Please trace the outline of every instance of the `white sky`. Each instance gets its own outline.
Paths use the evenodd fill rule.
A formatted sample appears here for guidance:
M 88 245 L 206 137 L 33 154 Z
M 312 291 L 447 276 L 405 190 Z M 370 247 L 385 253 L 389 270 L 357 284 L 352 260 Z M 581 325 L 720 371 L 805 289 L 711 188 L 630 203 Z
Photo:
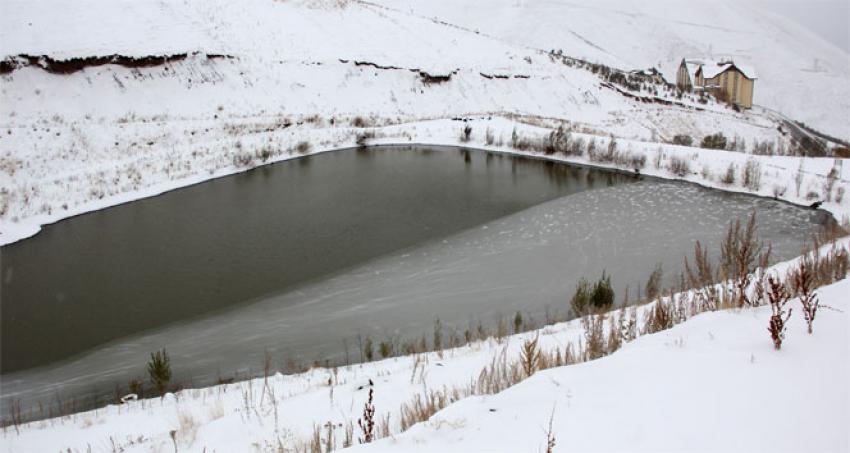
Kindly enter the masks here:
M 850 0 L 750 0 L 761 7 L 767 8 L 792 19 L 813 31 L 846 52 L 850 54 Z

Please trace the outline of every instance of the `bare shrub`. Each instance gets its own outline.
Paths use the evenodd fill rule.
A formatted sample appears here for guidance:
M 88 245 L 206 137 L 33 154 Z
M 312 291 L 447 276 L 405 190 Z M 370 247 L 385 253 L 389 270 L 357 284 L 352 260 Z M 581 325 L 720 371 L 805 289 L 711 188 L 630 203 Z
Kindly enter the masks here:
M 729 167 L 728 167 L 726 172 L 721 180 L 722 183 L 726 185 L 735 185 L 735 174 L 736 168 L 734 163 L 730 163 Z
M 552 131 L 547 138 L 546 148 L 545 152 L 548 154 L 561 153 L 565 155 L 572 154 L 570 146 L 571 144 L 571 133 L 562 126 L 559 126 L 557 130 Z
M 773 143 L 766 140 L 762 142 L 755 140 L 753 143 L 752 154 L 757 155 L 762 155 L 771 156 L 775 155 L 775 148 Z
M 828 149 L 825 141 L 819 138 L 814 138 L 807 135 L 798 140 L 795 140 L 792 146 L 792 152 L 794 155 L 808 157 L 826 157 Z
M 194 442 L 197 434 L 198 424 L 191 413 L 186 413 L 178 412 L 178 418 L 179 428 L 178 433 L 182 442 L 187 445 L 191 446 Z
M 702 247 L 701 243 L 697 241 L 694 247 L 694 260 L 692 265 L 686 256 L 684 261 L 685 271 L 684 275 L 687 286 L 694 289 L 694 299 L 700 311 L 709 310 L 716 310 L 718 307 L 717 288 L 713 283 L 717 280 L 715 274 L 712 264 L 708 257 L 708 250 Z
M 465 143 L 471 141 L 472 127 L 468 124 L 464 126 L 465 127 L 461 130 L 460 137 L 460 141 Z
M 556 445 L 556 439 L 553 431 L 554 407 L 551 415 L 550 415 L 547 432 L 546 453 L 553 453 L 554 448 Z
M 752 191 L 756 192 L 760 190 L 761 178 L 761 165 L 756 159 L 748 159 L 742 173 L 742 183 L 744 187 Z
M 450 400 L 446 392 L 439 392 L 431 391 L 421 395 L 415 395 L 411 401 L 402 405 L 400 412 L 400 422 L 401 430 L 404 431 L 410 427 L 417 423 L 426 421 L 434 414 L 448 405 Z
M 362 436 L 358 439 L 360 444 L 369 443 L 375 439 L 375 422 L 374 417 L 375 411 L 375 407 L 373 403 L 373 396 L 374 388 L 369 389 L 368 399 L 364 406 L 362 417 L 358 419 L 357 423 L 361 430 Z
M 651 300 L 655 299 L 658 295 L 661 288 L 661 282 L 663 275 L 663 271 L 661 263 L 658 263 L 646 282 L 645 291 L 647 299 Z
M 670 158 L 668 165 L 668 170 L 673 174 L 680 177 L 683 177 L 690 174 L 690 166 L 688 160 L 677 156 L 674 156 Z
M 265 146 L 259 150 L 256 154 L 256 157 L 265 162 L 273 155 L 273 152 L 271 148 L 267 146 Z
M 645 167 L 646 161 L 646 155 L 639 152 L 632 152 L 631 150 L 621 151 L 616 150 L 610 155 L 597 156 L 598 159 L 600 156 L 603 160 L 608 159 L 619 167 L 633 169 L 637 171 Z M 575 141 L 580 142 L 581 138 Z
M 810 252 L 804 259 L 810 260 L 808 267 L 812 273 L 813 287 L 817 287 L 827 285 L 839 280 L 846 278 L 850 264 L 850 257 L 846 248 L 835 243 L 825 255 L 820 254 L 821 240 L 816 235 L 813 239 Z M 796 274 L 800 272 L 799 268 L 790 270 L 788 278 L 792 281 L 797 278 Z M 796 288 L 792 285 L 792 290 Z
M 305 141 L 300 141 L 295 147 L 296 152 L 300 154 L 305 154 L 309 152 L 311 148 L 311 144 L 309 142 Z
M 842 166 L 843 161 L 839 159 L 835 159 L 833 166 L 826 178 L 826 181 L 824 187 L 824 199 L 828 202 L 832 200 L 832 192 L 835 184 L 840 177 Z
M 767 293 L 772 312 L 769 322 L 768 330 L 773 341 L 775 349 L 780 350 L 785 336 L 786 324 L 791 315 L 791 307 L 786 311 L 784 307 L 790 299 L 784 285 L 772 276 L 768 276 L 768 284 Z
M 536 372 L 540 365 L 541 357 L 540 351 L 538 344 L 539 337 L 536 336 L 535 338 L 526 340 L 523 344 L 521 352 L 521 362 L 523 371 L 526 377 L 529 377 Z
M 356 136 L 355 143 L 359 146 L 363 146 L 367 145 L 369 141 L 375 137 L 375 132 L 371 130 L 367 130 L 359 133 Z
M 584 330 L 585 348 L 585 360 L 592 360 L 605 356 L 607 351 L 606 349 L 605 334 L 603 328 L 605 319 L 603 315 L 589 315 L 581 318 L 581 323 Z
M 248 152 L 239 152 L 234 154 L 232 158 L 232 162 L 235 167 L 248 167 L 252 165 L 254 160 L 254 155 Z
M 661 169 L 662 167 L 662 163 L 665 157 L 665 154 L 662 148 L 659 147 L 654 154 L 653 163 L 655 169 Z
M 700 241 L 697 241 L 694 246 L 694 260 L 693 267 L 686 256 L 684 264 L 689 286 L 693 288 L 699 288 L 711 286 L 715 279 L 714 271 L 711 263 L 708 257 L 708 249 L 703 247 Z
M 813 324 L 819 304 L 818 298 L 814 288 L 814 277 L 812 269 L 813 265 L 808 255 L 805 255 L 800 261 L 799 265 L 791 277 L 794 292 L 800 300 L 804 318 L 807 324 L 808 333 L 812 335 L 813 329 Z
M 727 140 L 725 136 L 721 132 L 717 132 L 716 134 L 705 136 L 702 141 L 700 146 L 703 148 L 725 150 L 727 147 Z
M 624 311 L 621 311 L 617 314 L 616 319 L 612 316 L 609 323 L 609 329 L 606 348 L 609 354 L 618 350 L 622 345 L 623 341 L 625 341 L 624 329 L 626 328 L 626 324 Z
M 644 320 L 643 332 L 646 334 L 651 334 L 671 328 L 673 325 L 673 317 L 671 304 L 667 303 L 665 298 L 661 298 L 654 303 L 652 307 L 647 313 Z
M 672 142 L 673 144 L 683 146 L 687 146 L 689 147 L 693 145 L 693 139 L 691 136 L 684 134 L 674 135 Z
M 372 121 L 369 120 L 361 116 L 356 116 L 352 121 L 351 123 L 353 127 L 360 128 L 372 127 Z
M 489 127 L 488 127 L 485 132 L 485 141 L 486 145 L 490 146 L 494 144 L 495 140 L 493 133 Z
M 756 212 L 753 211 L 746 225 L 743 229 L 739 218 L 730 224 L 725 237 L 721 244 L 721 258 L 720 271 L 723 278 L 733 280 L 734 284 L 733 299 L 737 306 L 752 305 L 746 290 L 751 281 L 751 275 L 757 267 L 765 267 L 770 258 L 771 246 L 765 247 L 756 236 Z
M 23 424 L 22 408 L 21 403 L 19 399 L 13 399 L 12 403 L 9 406 L 9 414 L 11 423 L 14 427 L 17 434 L 20 434 L 19 426 Z

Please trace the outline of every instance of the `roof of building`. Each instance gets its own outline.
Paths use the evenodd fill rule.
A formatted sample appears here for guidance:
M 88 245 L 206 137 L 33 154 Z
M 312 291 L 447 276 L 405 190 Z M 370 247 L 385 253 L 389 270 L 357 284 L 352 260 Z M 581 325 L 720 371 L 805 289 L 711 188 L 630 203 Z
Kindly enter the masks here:
M 702 62 L 698 60 L 692 60 L 684 59 L 684 61 L 688 75 L 691 81 L 695 80 L 696 73 L 699 68 L 702 64 Z
M 746 77 L 753 80 L 757 79 L 757 76 L 754 70 L 749 66 L 737 64 L 732 61 L 717 62 L 712 61 L 708 62 L 704 62 L 700 67 L 703 78 L 710 79 L 715 77 L 732 68 L 735 68 L 739 71 Z

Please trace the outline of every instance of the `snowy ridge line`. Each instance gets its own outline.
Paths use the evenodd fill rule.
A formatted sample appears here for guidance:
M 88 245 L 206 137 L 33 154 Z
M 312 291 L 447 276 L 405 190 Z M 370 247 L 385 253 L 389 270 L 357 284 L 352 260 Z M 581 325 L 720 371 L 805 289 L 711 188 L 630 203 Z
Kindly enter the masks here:
M 381 65 L 373 62 L 362 60 L 353 60 L 354 66 L 365 66 L 372 67 L 383 70 L 409 70 L 407 71 L 418 73 L 422 79 L 424 83 L 437 83 L 448 82 L 452 76 L 458 73 L 460 69 L 448 70 L 442 72 L 438 72 L 431 70 L 430 72 L 419 68 L 407 68 L 390 65 Z M 339 59 L 340 62 L 346 64 L 352 60 Z
M 304 141 L 314 144 L 310 154 L 347 149 L 358 146 L 358 134 L 369 133 L 375 136 L 366 144 L 412 144 L 471 147 L 601 168 L 635 171 L 614 163 L 594 161 L 585 156 L 550 155 L 530 150 L 522 151 L 510 147 L 510 137 L 514 132 L 527 138 L 541 141 L 552 131 L 552 127 L 539 127 L 498 117 L 472 119 L 467 123 L 444 119 L 412 122 L 381 127 L 312 129 L 290 127 L 254 133 L 249 137 L 224 137 L 205 142 L 192 142 L 170 148 L 169 153 L 179 152 L 191 160 L 194 152 L 214 144 L 230 151 L 212 153 L 209 162 L 201 161 L 201 167 L 189 173 L 172 176 L 156 173 L 146 174 L 146 185 L 124 191 L 105 192 L 103 188 L 83 185 L 72 191 L 65 190 L 56 193 L 56 203 L 64 207 L 0 223 L 0 245 L 12 243 L 35 234 L 40 230 L 40 226 L 85 213 L 152 196 L 212 179 L 245 171 L 263 165 L 301 157 L 292 150 L 297 143 Z M 616 139 L 619 147 L 626 152 L 646 157 L 646 165 L 639 171 L 644 175 L 696 183 L 709 188 L 777 198 L 802 206 L 808 206 L 814 201 L 823 201 L 822 207 L 839 220 L 850 215 L 850 198 L 842 195 L 850 191 L 850 181 L 840 166 L 834 173 L 836 160 L 829 158 L 804 158 L 785 156 L 761 156 L 732 151 L 722 151 L 632 140 Z M 258 153 L 272 140 L 276 148 L 267 159 L 251 161 L 247 166 L 235 165 L 233 158 L 237 156 L 234 145 L 238 141 L 244 145 L 246 152 Z M 745 187 L 737 183 L 743 179 L 741 174 L 750 162 L 758 164 L 760 175 L 759 188 Z M 573 132 L 574 137 L 588 142 L 593 140 L 602 146 L 607 146 L 611 138 Z M 668 167 L 674 159 L 685 160 L 691 167 L 684 175 L 671 172 Z M 473 127 L 469 143 L 459 139 L 463 123 Z M 827 202 L 824 195 L 831 173 L 837 174 L 830 191 L 836 197 Z M 731 167 L 735 181 L 732 185 L 724 183 L 721 178 Z M 488 144 L 485 135 L 486 130 L 498 138 L 497 143 Z M 796 178 L 800 179 L 800 193 L 792 187 Z M 128 161 L 125 165 L 132 169 L 136 161 Z
M 539 387 L 541 378 L 548 381 L 554 373 L 574 373 L 596 369 L 598 379 L 610 378 L 603 364 L 636 354 L 639 362 L 628 367 L 635 371 L 655 368 L 646 362 L 660 350 L 647 344 L 671 343 L 679 350 L 698 336 L 683 334 L 692 326 L 710 322 L 708 335 L 711 341 L 722 340 L 730 317 L 749 320 L 746 349 L 758 345 L 759 360 L 773 352 L 764 328 L 768 315 L 764 307 L 726 309 L 693 313 L 671 327 L 655 332 L 643 332 L 641 326 L 660 301 L 672 309 L 678 300 L 686 306 L 700 289 L 662 297 L 646 304 L 625 306 L 606 313 L 602 322 L 603 343 L 621 320 L 636 321 L 636 336 L 602 357 L 541 370 L 493 394 L 471 394 L 458 398 L 454 397 L 480 380 L 484 369 L 516 363 L 528 341 L 537 339 L 540 354 L 575 349 L 585 339 L 588 316 L 498 338 L 492 336 L 454 348 L 331 368 L 316 367 L 297 375 L 278 374 L 203 388 L 185 389 L 161 398 L 145 399 L 50 419 L 26 423 L 14 428 L 6 426 L 3 451 L 52 451 L 102 445 L 122 451 L 165 451 L 175 442 L 181 451 L 244 451 L 250 443 L 259 451 L 279 451 L 277 447 L 303 450 L 317 430 L 332 429 L 337 449 L 346 427 L 359 417 L 370 389 L 375 391 L 376 420 L 388 419 L 388 430 L 377 443 L 357 447 L 382 451 L 406 451 L 414 446 L 398 446 L 409 436 L 417 436 L 425 429 L 437 429 L 437 439 L 463 434 L 464 425 L 442 432 L 443 419 L 460 407 L 473 405 L 493 417 L 512 408 L 497 401 L 516 392 L 518 388 Z M 443 398 L 436 413 L 423 422 L 399 427 L 398 410 L 424 394 Z M 845 323 L 847 314 L 826 312 L 816 321 L 816 333 L 846 331 L 833 320 Z M 846 278 L 829 289 L 819 288 L 823 304 L 843 308 L 841 293 L 850 287 Z M 787 276 L 802 261 L 800 257 L 767 267 L 766 274 Z M 848 249 L 850 237 L 820 246 L 821 257 L 834 248 Z M 787 362 L 794 350 L 790 345 L 774 356 Z M 723 360 L 728 362 L 732 354 L 725 343 L 719 345 Z M 791 346 L 807 341 L 804 333 L 787 340 Z M 564 389 L 547 395 L 547 411 L 551 411 L 551 397 L 563 394 Z M 600 384 L 592 395 L 615 388 Z M 744 366 L 754 363 L 747 349 Z M 835 357 L 829 355 L 826 366 L 833 368 Z M 629 374 L 613 376 L 629 382 Z M 843 402 L 830 393 L 833 404 Z M 718 379 L 716 374 L 707 373 L 706 379 Z M 697 354 L 694 360 L 705 360 L 705 355 Z M 740 384 L 740 374 L 730 376 Z M 720 315 L 725 321 L 709 321 Z M 733 326 L 733 331 L 741 334 L 740 326 Z M 624 408 L 632 405 L 627 401 L 620 401 Z M 692 417 L 685 417 L 690 424 L 696 423 Z M 668 436 L 646 436 L 660 440 Z M 721 392 L 714 395 L 720 398 L 728 396 Z M 696 386 L 702 391 L 715 389 Z M 461 448 L 448 451 L 469 451 Z
M 190 56 L 201 56 L 208 60 L 223 59 L 233 59 L 231 55 L 203 53 L 196 51 L 196 52 L 133 57 L 117 54 L 102 56 L 74 57 L 65 59 L 55 59 L 47 55 L 32 55 L 22 54 L 8 57 L 0 62 L 0 75 L 11 74 L 16 70 L 28 67 L 39 68 L 51 74 L 71 74 L 89 68 L 111 64 L 128 68 L 149 68 L 184 60 Z

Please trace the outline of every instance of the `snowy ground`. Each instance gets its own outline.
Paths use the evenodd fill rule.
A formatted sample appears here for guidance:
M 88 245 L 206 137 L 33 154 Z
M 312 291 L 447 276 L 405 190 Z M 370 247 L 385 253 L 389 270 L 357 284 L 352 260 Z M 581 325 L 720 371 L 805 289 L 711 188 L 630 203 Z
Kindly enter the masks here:
M 850 58 L 847 53 L 792 21 L 773 12 L 762 3 L 743 0 L 683 3 L 678 0 L 595 0 L 591 2 L 561 2 L 526 0 L 473 0 L 460 3 L 450 0 L 375 0 L 375 2 L 404 12 L 456 24 L 511 43 L 544 49 L 563 49 L 568 55 L 623 68 L 660 68 L 668 81 L 674 81 L 681 58 L 708 59 L 733 58 L 736 62 L 754 67 L 758 76 L 755 86 L 754 103 L 777 110 L 832 134 L 850 139 Z
M 577 347 L 585 332 L 578 319 L 498 340 L 492 338 L 455 349 L 332 369 L 317 368 L 301 375 L 277 376 L 183 392 L 160 399 L 145 400 L 4 429 L 3 451 L 157 451 L 170 451 L 175 441 L 179 451 L 277 451 L 306 445 L 317 426 L 323 439 L 331 430 L 337 447 L 342 445 L 347 427 L 359 436 L 356 420 L 361 414 L 370 388 L 374 389 L 375 418 L 379 427 L 386 425 L 390 435 L 374 444 L 357 447 L 364 451 L 544 451 L 549 417 L 554 413 L 553 431 L 557 444 L 555 451 L 846 451 L 848 447 L 848 361 L 848 343 L 846 294 L 850 291 L 850 279 L 817 290 L 822 304 L 812 336 L 806 335 L 797 300 L 783 349 L 776 352 L 765 329 L 771 312 L 765 307 L 704 313 L 669 330 L 637 338 L 607 358 L 543 371 L 496 395 L 466 397 L 401 434 L 399 408 L 418 395 L 463 388 L 478 379 L 482 369 L 498 362 L 514 363 L 523 341 L 539 335 L 542 351 Z M 782 275 L 794 262 L 776 264 L 771 271 Z M 641 326 L 644 314 L 652 305 L 637 307 L 636 318 Z M 850 245 L 846 239 L 838 243 L 842 248 Z
M 453 8 L 446 1 L 380 5 L 362 1 L 310 0 L 235 2 L 188 1 L 183 3 L 95 1 L 81 10 L 59 0 L 35 2 L 8 2 L 0 19 L 0 56 L 45 55 L 58 60 L 118 54 L 131 57 L 188 53 L 185 59 L 153 67 L 93 66 L 62 75 L 28 64 L 0 76 L 0 245 L 37 233 L 39 226 L 67 217 L 290 157 L 293 146 L 308 140 L 313 152 L 351 146 L 362 129 L 352 129 L 354 124 L 378 127 L 379 142 L 457 144 L 460 126 L 444 119 L 458 117 L 495 118 L 491 128 L 506 140 L 515 126 L 504 119 L 518 116 L 552 126 L 566 122 L 575 131 L 606 137 L 612 134 L 647 152 L 680 133 L 696 139 L 720 131 L 748 150 L 758 141 L 786 147 L 790 137 L 773 111 L 760 107 L 741 113 L 711 102 L 704 104 L 657 87 L 637 94 L 677 105 L 644 102 L 624 96 L 588 70 L 570 66 L 546 53 L 550 49 L 628 69 L 671 61 L 700 47 L 703 40 L 693 29 L 714 30 L 694 22 L 703 7 L 672 8 L 663 0 L 648 1 L 644 16 L 623 5 L 587 8 L 531 1 L 499 3 L 480 16 L 494 19 L 476 30 L 470 8 Z M 752 56 L 794 51 L 781 59 L 801 63 L 799 36 L 805 38 L 805 49 L 820 60 L 823 71 L 789 73 L 771 69 L 772 59 L 754 61 L 767 72 L 757 94 L 790 101 L 793 108 L 765 102 L 794 119 L 821 115 L 832 121 L 826 131 L 846 138 L 847 56 L 786 23 L 769 15 L 762 21 L 759 11 L 727 5 L 731 14 L 759 17 L 752 31 L 740 32 L 742 19 L 734 19 L 736 32 L 753 38 Z M 606 21 L 622 21 L 615 40 L 641 46 L 641 54 L 629 46 L 607 52 L 630 55 L 630 59 L 608 57 L 580 38 L 589 30 L 572 31 L 550 22 L 537 27 L 534 17 L 575 19 L 574 27 L 588 27 L 604 34 Z M 832 167 L 825 161 L 805 165 L 813 177 L 799 198 L 787 192 L 783 198 L 810 202 L 824 194 L 818 183 Z M 798 168 L 795 161 L 771 158 L 762 168 L 780 165 L 785 175 Z M 517 17 L 516 30 L 535 30 L 515 36 L 507 33 L 510 17 Z M 474 145 L 480 145 L 487 125 L 477 120 Z M 236 164 L 246 154 L 258 157 L 246 165 Z M 686 17 L 653 16 L 680 10 Z M 711 184 L 715 174 L 696 177 Z M 705 40 L 717 43 L 716 29 Z M 265 147 L 269 158 L 257 159 Z M 679 43 L 670 49 L 659 42 Z M 208 53 L 232 58 L 207 58 Z
M 137 124 L 130 132 L 105 126 L 92 126 L 93 130 L 78 134 L 72 127 L 67 134 L 72 142 L 69 149 L 36 146 L 33 150 L 9 154 L 20 162 L 13 176 L 0 172 L 0 179 L 8 182 L 7 221 L 0 221 L 0 243 L 9 243 L 36 233 L 41 225 L 74 215 L 129 201 L 250 168 L 264 163 L 260 156 L 264 149 L 270 150 L 266 163 L 298 157 L 297 144 L 305 141 L 312 144 L 309 152 L 319 152 L 354 146 L 357 133 L 370 132 L 376 135 L 370 144 L 416 143 L 442 145 L 463 145 L 495 151 L 534 155 L 555 160 L 615 168 L 617 164 L 591 161 L 587 156 L 548 156 L 532 151 L 518 151 L 508 145 L 514 130 L 523 137 L 538 139 L 546 138 L 550 129 L 507 119 L 488 116 L 474 118 L 468 123 L 473 129 L 470 141 L 462 143 L 459 137 L 465 123 L 449 120 L 435 120 L 364 129 L 302 126 L 282 128 L 278 120 L 238 122 L 234 134 L 220 131 L 220 135 L 194 140 L 194 133 L 204 134 L 204 123 L 194 124 L 190 130 L 169 131 L 171 123 Z M 779 198 L 804 205 L 829 199 L 823 206 L 840 220 L 850 212 L 850 199 L 842 195 L 850 189 L 850 179 L 840 160 L 748 155 L 743 153 L 692 148 L 635 140 L 620 140 L 616 141 L 619 151 L 646 158 L 646 166 L 640 171 L 648 175 L 692 181 L 706 186 Z M 742 187 L 743 175 L 748 162 L 758 163 L 760 176 L 759 187 Z M 685 174 L 675 174 L 668 168 L 673 157 L 688 161 L 689 171 Z M 573 133 L 575 139 L 595 140 L 600 148 L 606 148 L 610 138 L 593 134 Z M 531 117 L 522 120 L 552 127 L 562 122 Z M 76 153 L 78 140 L 99 152 Z M 234 157 L 248 155 L 248 165 L 234 164 Z M 731 166 L 735 181 L 729 185 L 723 181 Z M 113 139 L 127 148 L 109 151 Z M 831 187 L 827 177 L 833 167 L 837 170 Z M 494 136 L 494 144 L 487 145 L 487 130 Z M 627 164 L 620 169 L 634 171 Z
M 813 336 L 805 335 L 805 324 L 799 316 L 792 318 L 788 343 L 780 353 L 772 349 L 765 330 L 769 307 L 750 310 L 706 313 L 663 333 L 643 337 L 613 355 L 593 362 L 542 371 L 520 384 L 494 396 L 471 397 L 454 404 L 401 435 L 366 446 L 359 446 L 351 451 L 394 452 L 545 451 L 549 418 L 553 417 L 554 452 L 685 451 L 843 452 L 850 448 L 847 426 L 850 421 L 850 390 L 847 361 L 838 358 L 848 356 L 847 312 L 825 311 Z M 844 311 L 850 285 L 847 280 L 821 290 L 822 299 Z

